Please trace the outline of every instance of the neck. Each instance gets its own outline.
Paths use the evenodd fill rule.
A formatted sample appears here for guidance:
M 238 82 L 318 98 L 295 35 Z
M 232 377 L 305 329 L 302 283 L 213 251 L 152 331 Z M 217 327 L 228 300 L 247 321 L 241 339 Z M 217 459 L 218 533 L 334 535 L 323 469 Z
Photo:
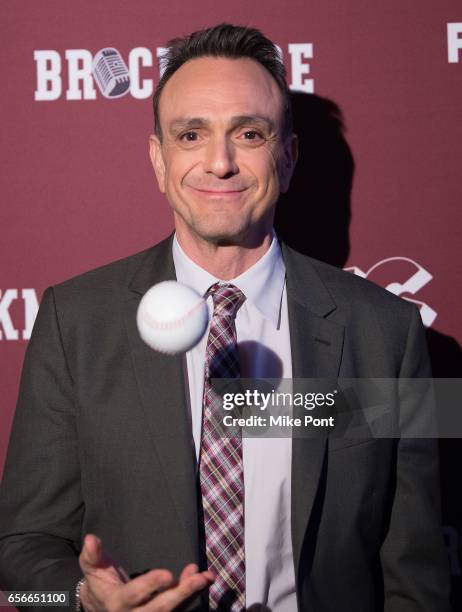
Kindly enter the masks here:
M 250 246 L 246 246 L 235 244 L 224 245 L 212 243 L 202 239 L 195 239 L 190 236 L 186 236 L 177 228 L 177 239 L 182 249 L 191 260 L 212 275 L 220 279 L 226 281 L 237 277 L 243 273 L 252 266 L 267 252 L 271 245 L 272 241 L 272 231 L 265 234 L 256 244 L 254 243 Z

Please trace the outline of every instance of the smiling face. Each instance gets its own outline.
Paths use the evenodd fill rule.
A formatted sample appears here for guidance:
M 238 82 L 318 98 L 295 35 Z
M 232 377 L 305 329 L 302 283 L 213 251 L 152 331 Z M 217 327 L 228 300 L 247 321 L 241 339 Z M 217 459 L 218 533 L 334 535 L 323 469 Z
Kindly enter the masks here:
M 175 227 L 181 244 L 186 248 L 190 240 L 211 242 L 215 244 L 251 246 L 260 243 L 263 238 L 271 233 L 275 206 L 280 192 L 287 190 L 296 155 L 295 135 L 283 139 L 283 96 L 271 74 L 254 60 L 246 58 L 235 59 L 204 57 L 187 61 L 177 70 L 166 84 L 160 98 L 160 115 L 162 141 L 153 135 L 150 140 L 150 151 L 160 190 L 164 192 L 174 211 Z

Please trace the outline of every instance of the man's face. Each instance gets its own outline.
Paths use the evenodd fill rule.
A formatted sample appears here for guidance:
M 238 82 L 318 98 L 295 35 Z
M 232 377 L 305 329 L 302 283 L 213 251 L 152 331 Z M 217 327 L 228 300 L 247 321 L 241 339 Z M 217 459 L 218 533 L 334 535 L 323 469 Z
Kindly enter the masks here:
M 254 60 L 204 57 L 188 61 L 167 82 L 160 98 L 161 143 L 155 136 L 151 136 L 151 155 L 160 190 L 164 192 L 174 211 L 175 226 L 182 243 L 191 240 L 204 240 L 217 244 L 255 245 L 271 231 L 275 207 L 280 191 L 287 190 L 296 156 L 295 136 L 283 137 L 283 97 L 275 81 L 268 71 Z

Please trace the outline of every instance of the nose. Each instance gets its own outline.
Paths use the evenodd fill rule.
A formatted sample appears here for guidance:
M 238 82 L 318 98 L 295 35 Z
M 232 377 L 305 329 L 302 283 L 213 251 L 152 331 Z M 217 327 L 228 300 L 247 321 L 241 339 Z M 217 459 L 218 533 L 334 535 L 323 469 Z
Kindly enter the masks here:
M 226 137 L 217 137 L 215 138 L 211 138 L 207 144 L 204 161 L 203 163 L 205 172 L 211 173 L 220 178 L 225 178 L 233 175 L 238 172 L 238 167 L 235 158 L 235 153 L 233 145 L 228 140 Z

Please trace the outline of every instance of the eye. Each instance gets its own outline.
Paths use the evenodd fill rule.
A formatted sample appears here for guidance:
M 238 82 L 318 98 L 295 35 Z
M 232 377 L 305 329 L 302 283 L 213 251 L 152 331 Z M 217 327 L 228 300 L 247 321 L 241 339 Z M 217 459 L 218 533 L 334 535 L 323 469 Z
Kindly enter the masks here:
M 184 133 L 180 136 L 180 140 L 188 142 L 193 142 L 197 140 L 198 139 L 198 135 L 196 132 L 192 131 L 189 131 Z
M 245 140 L 257 140 L 262 138 L 262 136 L 258 131 L 254 130 L 248 130 L 243 133 L 243 135 Z

